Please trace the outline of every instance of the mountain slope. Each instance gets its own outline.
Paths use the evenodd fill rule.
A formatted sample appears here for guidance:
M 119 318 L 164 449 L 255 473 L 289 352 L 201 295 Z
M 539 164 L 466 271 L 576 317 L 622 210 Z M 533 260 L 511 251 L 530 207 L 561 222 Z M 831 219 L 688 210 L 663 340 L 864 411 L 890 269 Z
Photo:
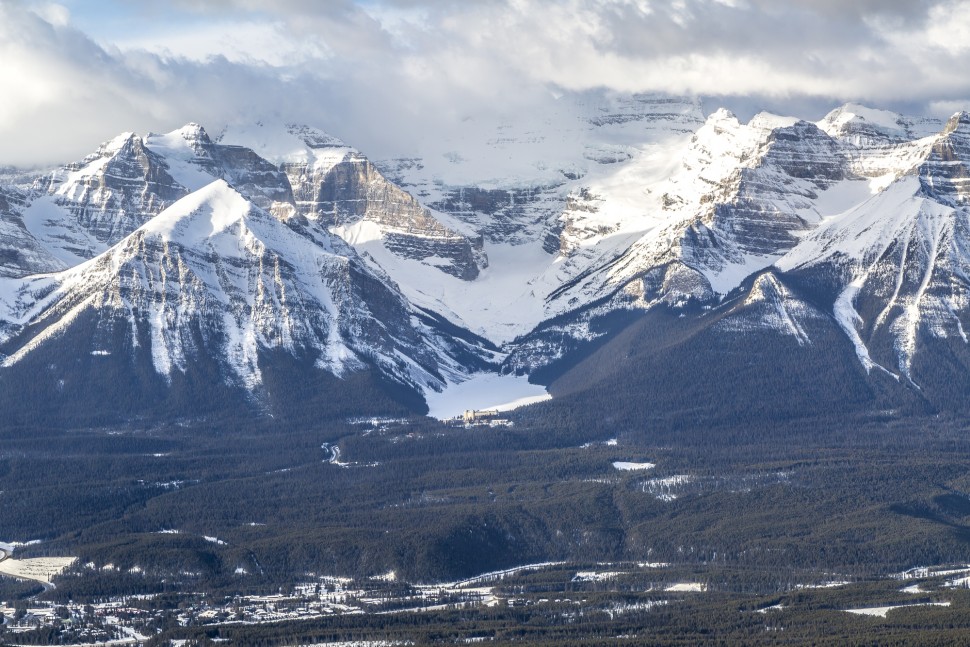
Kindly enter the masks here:
M 573 366 L 561 371 L 549 385 L 554 401 L 544 406 L 548 416 L 566 415 L 575 420 L 608 416 L 619 432 L 641 433 L 651 429 L 694 429 L 707 426 L 735 429 L 743 434 L 745 429 L 788 419 L 860 416 L 917 413 L 933 410 L 918 392 L 883 374 L 867 374 L 852 352 L 852 345 L 832 317 L 778 275 L 770 271 L 749 278 L 724 304 L 711 310 L 673 309 L 663 304 L 636 316 Z
M 644 263 L 637 292 L 628 284 L 612 298 L 545 324 L 525 339 L 507 363 L 509 369 L 528 371 L 551 382 L 550 391 L 588 404 L 598 398 L 621 398 L 645 420 L 721 421 L 873 411 L 966 411 L 965 394 L 970 385 L 970 345 L 965 331 L 968 324 L 970 151 L 970 115 L 956 114 L 938 134 L 923 137 L 901 127 L 888 136 L 885 124 L 862 139 L 856 131 L 835 133 L 849 141 L 824 140 L 829 154 L 803 144 L 790 173 L 812 171 L 814 190 L 799 192 L 799 181 L 784 182 L 789 208 L 777 210 L 784 218 L 816 212 L 817 226 L 806 217 L 802 233 L 768 247 L 778 255 L 770 270 L 747 279 L 721 301 L 711 288 L 705 256 L 681 254 L 676 261 L 662 256 Z M 741 178 L 742 189 L 721 213 L 738 215 L 751 232 L 771 233 L 771 226 L 751 227 L 757 220 L 742 198 L 744 186 L 764 165 Z M 723 245 L 727 237 L 748 231 L 720 222 L 720 229 L 703 239 L 703 245 Z M 768 182 L 752 183 L 755 199 L 777 196 Z M 774 139 L 791 131 L 784 128 L 773 132 Z M 835 159 L 838 163 L 825 169 L 821 163 Z M 796 207 L 800 199 L 812 208 Z M 687 299 L 669 298 L 679 292 Z
M 949 410 L 970 382 L 968 228 L 970 201 L 970 116 L 959 114 L 945 124 L 846 104 L 816 123 L 761 113 L 745 124 L 723 109 L 702 120 L 697 102 L 659 97 L 619 97 L 572 95 L 547 117 L 482 130 L 439 159 L 411 158 L 378 163 L 315 128 L 266 124 L 230 127 L 213 139 L 196 123 L 163 135 L 121 135 L 81 162 L 0 191 L 0 373 L 59 390 L 59 352 L 89 372 L 115 361 L 116 380 L 143 386 L 145 400 L 207 380 L 244 406 L 279 411 L 281 398 L 314 398 L 313 389 L 288 387 L 290 370 L 303 385 L 323 379 L 335 394 L 354 381 L 367 380 L 395 406 L 423 410 L 421 394 L 446 389 L 483 370 L 527 375 L 569 398 L 608 387 L 613 394 L 647 392 L 659 418 L 718 403 L 726 415 L 807 415 L 811 403 L 834 410 Z M 739 382 L 729 375 L 755 363 L 765 368 Z M 837 376 L 846 388 L 809 378 L 813 372 Z M 734 405 L 762 392 L 759 404 Z
M 33 236 L 25 226 L 22 214 L 28 203 L 28 193 L 14 186 L 0 186 L 0 277 L 17 277 L 63 269 L 65 265 L 52 254 L 50 250 Z
M 954 116 L 934 140 L 922 162 L 865 203 L 822 224 L 812 235 L 778 262 L 779 267 L 835 296 L 832 309 L 845 333 L 853 341 L 858 359 L 867 370 L 885 371 L 916 386 L 933 385 L 930 392 L 948 382 L 966 383 L 966 368 L 970 363 L 965 327 L 970 321 L 970 230 L 967 205 L 970 194 L 970 116 L 964 113 Z
M 441 389 L 448 378 L 457 379 L 470 369 L 449 354 L 452 349 L 415 317 L 393 283 L 367 269 L 344 243 L 298 223 L 287 225 L 254 205 L 220 179 L 182 198 L 98 257 L 60 273 L 4 282 L 3 290 L 7 327 L 2 337 L 3 373 L 33 359 L 37 350 L 84 327 L 93 344 L 73 354 L 110 359 L 123 345 L 133 371 L 167 385 L 205 364 L 223 386 L 243 393 L 242 398 L 257 403 L 268 399 L 263 372 L 269 355 L 284 355 L 330 375 L 343 377 L 367 370 L 398 386 L 402 393 Z M 420 395 L 404 396 L 414 405 Z M 150 359 L 152 372 L 143 365 Z
M 391 182 L 362 154 L 320 131 L 304 126 L 272 126 L 258 124 L 249 128 L 230 128 L 220 136 L 218 145 L 197 134 L 188 138 L 200 143 L 193 144 L 193 150 L 216 151 L 213 156 L 225 159 L 229 150 L 236 156 L 242 151 L 268 159 L 284 177 L 285 192 L 277 196 L 268 196 L 270 204 L 265 206 L 282 218 L 301 216 L 322 229 L 334 231 L 353 245 L 375 239 L 392 257 L 414 261 L 429 269 L 465 280 L 473 280 L 488 261 L 482 251 L 480 237 L 445 215 L 433 212 L 419 203 L 417 199 Z M 239 168 L 229 160 L 223 163 L 225 169 Z M 164 139 L 170 143 L 173 138 L 170 134 Z M 168 151 L 175 147 L 168 143 Z

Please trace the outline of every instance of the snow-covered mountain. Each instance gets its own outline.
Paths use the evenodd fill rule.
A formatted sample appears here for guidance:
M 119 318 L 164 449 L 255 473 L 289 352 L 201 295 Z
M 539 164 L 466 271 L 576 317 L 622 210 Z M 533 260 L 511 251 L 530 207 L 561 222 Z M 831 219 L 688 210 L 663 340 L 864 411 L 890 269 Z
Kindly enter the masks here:
M 94 155 L 35 181 L 30 189 L 6 188 L 2 223 L 13 233 L 3 236 L 13 252 L 0 287 L 0 378 L 26 365 L 44 349 L 81 334 L 88 342 L 76 352 L 105 361 L 120 352 L 137 372 L 150 360 L 151 374 L 163 388 L 193 372 L 202 361 L 214 361 L 217 379 L 258 404 L 270 399 L 263 369 L 269 355 L 282 353 L 337 378 L 367 370 L 410 393 L 439 390 L 490 364 L 494 354 L 472 336 L 447 331 L 435 318 L 413 308 L 390 278 L 367 263 L 331 229 L 366 223 L 399 254 L 424 259 L 434 257 L 434 267 L 453 272 L 458 261 L 477 271 L 471 241 L 441 224 L 413 198 L 387 181 L 357 152 L 309 129 L 283 129 L 274 136 L 291 139 L 289 161 L 276 165 L 244 147 L 214 143 L 200 126 L 192 124 L 165 136 L 125 134 L 102 146 Z M 299 180 L 330 201 L 296 199 L 311 193 Z
M 884 189 L 850 209 L 827 220 L 776 263 L 780 269 L 818 283 L 826 283 L 834 296 L 833 315 L 854 345 L 859 360 L 867 370 L 881 370 L 918 387 L 921 382 L 918 357 L 925 348 L 941 340 L 960 340 L 955 349 L 960 362 L 967 361 L 965 323 L 970 315 L 970 193 L 970 114 L 960 113 L 948 121 L 942 132 L 919 141 L 919 154 L 911 167 L 902 171 Z
M 967 253 L 968 193 L 970 186 L 970 116 L 961 112 L 944 124 L 846 105 L 816 124 L 774 122 L 750 140 L 754 145 L 729 147 L 738 160 L 729 181 L 711 181 L 712 193 L 703 194 L 692 214 L 638 240 L 613 264 L 589 275 L 586 285 L 595 285 L 604 300 L 542 325 L 518 343 L 506 366 L 518 370 L 544 373 L 547 379 L 566 371 L 560 389 L 575 390 L 579 378 L 594 381 L 598 365 L 637 383 L 637 378 L 616 359 L 616 336 L 642 313 L 661 308 L 681 312 L 682 326 L 653 332 L 652 348 L 681 348 L 677 361 L 695 368 L 680 390 L 691 391 L 688 383 L 726 363 L 740 374 L 750 365 L 780 376 L 780 381 L 747 389 L 739 379 L 726 389 L 751 396 L 778 391 L 778 384 L 799 384 L 798 371 L 810 366 L 822 383 L 830 379 L 831 361 L 851 347 L 854 369 L 841 379 L 847 391 L 869 394 L 861 400 L 887 408 L 916 401 L 933 409 L 963 409 L 970 365 Z M 692 144 L 711 151 L 704 134 L 719 142 L 765 124 L 764 115 L 743 126 L 715 112 Z M 687 153 L 683 170 L 697 168 Z M 832 330 L 840 331 L 843 343 L 835 344 Z M 788 388 L 776 404 L 800 389 Z M 748 349 L 729 358 L 727 349 Z M 559 361 L 556 371 L 540 368 Z M 838 373 L 847 368 L 840 359 Z
M 773 267 L 783 272 L 823 264 L 825 260 L 864 256 L 859 247 L 886 248 L 901 225 L 892 222 L 919 208 L 896 198 L 901 194 L 918 192 L 929 204 L 922 212 L 953 211 L 959 207 L 962 176 L 970 159 L 962 148 L 958 115 L 937 133 L 923 137 L 934 124 L 929 120 L 914 120 L 846 105 L 816 124 L 759 114 L 745 125 L 723 111 L 712 114 L 677 158 L 683 160 L 681 167 L 663 181 L 662 197 L 670 218 L 644 234 L 608 264 L 591 271 L 553 296 L 581 304 L 586 294 L 601 299 L 537 328 L 518 344 L 508 365 L 519 371 L 531 371 L 611 331 L 597 322 L 623 309 L 647 310 L 661 303 L 680 308 L 692 304 L 714 309 L 751 274 Z M 860 278 L 847 269 L 830 287 L 840 294 Z M 847 227 L 867 233 L 867 241 L 857 241 L 842 230 Z M 839 321 L 845 322 L 844 300 L 829 313 Z M 963 279 L 948 276 L 944 282 L 957 290 Z M 865 116 L 880 120 L 871 127 Z M 844 326 L 851 339 L 851 327 Z
M 618 357 L 640 357 L 657 372 L 676 350 L 685 365 L 725 364 L 713 340 L 740 348 L 783 348 L 856 384 L 854 403 L 870 392 L 942 406 L 948 388 L 970 383 L 968 221 L 970 197 L 970 117 L 960 113 L 945 123 L 847 104 L 815 123 L 763 113 L 744 123 L 723 109 L 706 116 L 692 100 L 589 93 L 562 97 L 550 113 L 471 127 L 439 149 L 378 163 L 316 128 L 265 123 L 229 127 L 214 138 L 196 123 L 163 135 L 122 134 L 85 159 L 34 179 L 3 175 L 0 190 L 0 379 L 49 371 L 52 389 L 65 388 L 49 360 L 68 352 L 86 357 L 74 379 L 112 357 L 117 375 L 136 376 L 152 389 L 179 388 L 198 367 L 249 402 L 266 403 L 292 366 L 347 383 L 348 376 L 369 374 L 416 397 L 452 387 L 483 371 L 528 374 L 560 393 L 576 393 L 586 383 L 614 380 L 633 369 Z

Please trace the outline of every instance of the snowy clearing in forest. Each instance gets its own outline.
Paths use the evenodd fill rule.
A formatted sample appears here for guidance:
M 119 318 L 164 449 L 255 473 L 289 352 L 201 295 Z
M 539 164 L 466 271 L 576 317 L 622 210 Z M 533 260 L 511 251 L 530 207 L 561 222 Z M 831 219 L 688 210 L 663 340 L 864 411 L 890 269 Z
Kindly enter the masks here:
M 612 466 L 616 469 L 622 471 L 635 471 L 648 470 L 654 468 L 656 465 L 652 463 L 639 463 L 631 462 L 617 461 L 612 463 Z
M 948 601 L 943 602 L 932 602 L 926 603 L 904 604 L 870 608 L 854 609 L 849 609 L 845 611 L 848 613 L 876 617 L 880 617 L 885 618 L 889 612 L 895 609 L 928 606 L 934 606 L 949 607 L 951 603 Z
M 20 579 L 34 580 L 46 584 L 50 584 L 53 577 L 61 573 L 75 562 L 77 558 L 73 557 L 48 557 L 19 560 L 7 559 L 0 562 L 0 574 L 7 575 Z

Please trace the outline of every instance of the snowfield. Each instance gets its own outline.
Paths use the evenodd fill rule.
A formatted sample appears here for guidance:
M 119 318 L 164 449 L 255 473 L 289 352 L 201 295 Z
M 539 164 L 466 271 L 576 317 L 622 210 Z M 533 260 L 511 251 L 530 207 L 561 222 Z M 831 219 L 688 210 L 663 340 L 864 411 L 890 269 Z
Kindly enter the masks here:
M 845 611 L 851 614 L 885 618 L 889 612 L 896 609 L 905 608 L 927 606 L 935 606 L 948 607 L 952 604 L 948 601 L 943 602 L 936 602 L 909 604 L 904 604 L 879 607 L 855 609 L 849 609 Z
M 702 583 L 677 583 L 667 586 L 664 590 L 668 592 L 706 592 L 708 588 L 706 584 Z
M 641 463 L 617 461 L 612 463 L 612 466 L 616 469 L 622 471 L 638 471 L 653 469 L 656 465 L 652 463 Z
M 51 586 L 51 579 L 65 570 L 76 561 L 77 557 L 48 557 L 46 558 L 36 558 L 20 560 L 6 559 L 0 562 L 0 574 L 7 575 L 20 579 L 34 580 Z

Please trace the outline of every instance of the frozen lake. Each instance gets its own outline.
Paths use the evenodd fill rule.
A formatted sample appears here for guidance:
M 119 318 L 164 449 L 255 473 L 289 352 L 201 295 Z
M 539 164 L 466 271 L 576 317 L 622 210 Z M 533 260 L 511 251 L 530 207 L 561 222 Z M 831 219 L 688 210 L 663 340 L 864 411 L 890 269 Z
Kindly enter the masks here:
M 462 383 L 450 385 L 440 394 L 429 390 L 425 394 L 430 410 L 428 415 L 442 420 L 453 418 L 470 409 L 507 411 L 526 405 L 552 399 L 543 386 L 529 383 L 527 377 L 522 376 L 487 374 L 479 374 Z

